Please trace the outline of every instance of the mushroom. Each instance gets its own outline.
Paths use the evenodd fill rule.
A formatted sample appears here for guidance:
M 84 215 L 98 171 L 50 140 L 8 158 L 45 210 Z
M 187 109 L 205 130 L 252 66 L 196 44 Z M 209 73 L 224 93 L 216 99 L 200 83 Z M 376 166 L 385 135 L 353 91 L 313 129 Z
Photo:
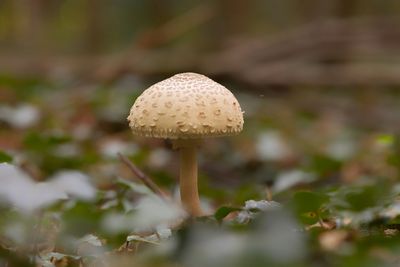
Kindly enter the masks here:
M 233 135 L 238 134 L 243 128 L 243 113 L 237 100 L 229 90 L 220 84 L 201 74 L 187 72 L 175 75 L 153 85 L 144 91 L 136 100 L 131 108 L 128 120 L 133 133 L 140 136 L 172 139 L 173 147 L 180 150 L 180 186 L 181 202 L 191 216 L 203 216 L 199 198 L 197 182 L 197 167 L 196 150 L 202 138 Z

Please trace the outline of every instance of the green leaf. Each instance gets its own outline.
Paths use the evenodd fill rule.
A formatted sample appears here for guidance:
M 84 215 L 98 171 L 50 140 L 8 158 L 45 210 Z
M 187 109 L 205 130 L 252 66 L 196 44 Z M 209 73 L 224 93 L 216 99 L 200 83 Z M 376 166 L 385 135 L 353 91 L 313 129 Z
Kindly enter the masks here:
M 240 211 L 243 209 L 236 207 L 232 207 L 224 206 L 220 208 L 215 212 L 214 217 L 215 217 L 217 221 L 221 222 L 224 218 L 232 212 L 236 211 Z
M 325 155 L 317 154 L 318 155 L 314 155 L 311 159 L 310 165 L 308 167 L 310 171 L 317 173 L 322 176 L 326 175 L 330 173 L 339 171 L 341 167 L 342 163 L 339 161 Z
M 0 262 L 4 263 L 4 260 L 9 263 L 7 264 L 10 266 L 15 266 L 32 267 L 36 266 L 36 265 L 32 263 L 28 257 L 29 256 L 21 255 L 18 253 L 14 252 L 11 250 L 6 249 L 1 246 L 0 247 Z M 4 266 L 3 264 L 0 266 Z
M 390 185 L 384 181 L 380 181 L 379 185 L 374 184 L 349 186 L 343 187 L 336 191 L 332 193 L 330 206 L 334 209 L 341 210 L 348 210 L 356 212 L 362 212 L 372 208 L 378 207 L 382 207 L 389 203 L 391 203 L 395 200 L 396 193 L 390 190 Z
M 348 207 L 352 210 L 357 211 L 362 211 L 365 209 L 384 204 L 383 201 L 388 196 L 386 192 L 390 192 L 384 189 L 387 187 L 383 185 L 379 186 L 371 185 L 372 186 L 367 186 L 346 194 L 345 199 L 350 206 Z
M 300 191 L 302 192 L 298 192 L 294 195 L 293 200 L 295 207 L 298 212 L 317 212 L 321 207 L 324 204 L 329 200 L 328 196 L 323 194 L 305 191 Z
M 324 194 L 305 191 L 301 191 L 296 193 L 292 199 L 291 203 L 300 221 L 301 221 L 305 224 L 312 224 L 318 221 L 321 209 L 325 203 L 326 204 L 330 198 Z
M 25 138 L 24 139 L 24 144 L 27 148 L 31 150 L 43 152 L 55 147 L 57 145 L 64 144 L 72 140 L 71 137 L 64 135 L 54 135 L 43 134 L 36 132 L 32 132 L 28 134 L 27 134 Z
M 93 229 L 98 229 L 102 219 L 104 213 L 96 207 L 93 203 L 85 202 L 76 202 L 73 206 L 64 211 L 62 215 L 62 220 L 65 228 L 65 232 L 75 236 L 82 236 L 93 231 Z
M 4 163 L 5 162 L 9 163 L 12 162 L 13 158 L 8 154 L 2 151 L 0 151 L 0 163 Z
M 393 135 L 389 134 L 382 134 L 377 137 L 377 141 L 379 144 L 386 145 L 393 145 L 395 141 L 395 137 Z
M 102 245 L 102 243 L 100 239 L 96 236 L 92 234 L 87 234 L 89 235 L 86 235 L 78 241 L 81 243 L 88 243 L 94 246 L 101 247 Z

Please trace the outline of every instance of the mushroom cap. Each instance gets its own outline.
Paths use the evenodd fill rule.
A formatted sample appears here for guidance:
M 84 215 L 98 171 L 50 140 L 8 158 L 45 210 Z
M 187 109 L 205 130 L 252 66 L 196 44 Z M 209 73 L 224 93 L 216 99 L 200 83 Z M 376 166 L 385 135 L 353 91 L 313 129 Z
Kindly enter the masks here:
M 151 137 L 177 139 L 185 139 L 234 135 L 240 132 L 243 128 L 243 113 L 237 100 L 229 90 L 220 84 L 203 75 L 189 72 L 177 74 L 167 79 L 153 85 L 144 91 L 136 100 L 131 108 L 128 120 L 133 133 L 137 135 Z

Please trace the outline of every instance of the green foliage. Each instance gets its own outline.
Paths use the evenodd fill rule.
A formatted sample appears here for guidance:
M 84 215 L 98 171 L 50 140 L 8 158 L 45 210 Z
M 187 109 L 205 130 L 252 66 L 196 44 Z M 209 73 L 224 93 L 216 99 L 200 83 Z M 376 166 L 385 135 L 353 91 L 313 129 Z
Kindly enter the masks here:
M 333 207 L 340 210 L 340 209 L 349 210 L 356 212 L 360 212 L 375 207 L 382 207 L 390 201 L 394 201 L 393 200 L 394 195 L 390 193 L 388 186 L 383 181 L 378 185 L 376 184 L 360 186 L 354 186 L 346 188 L 342 188 L 333 194 L 334 201 L 333 202 Z
M 0 150 L 0 163 L 4 163 L 4 162 L 8 163 L 12 162 L 13 159 L 12 156 L 11 156 L 5 152 L 4 152 Z
M 10 266 L 30 267 L 32 267 L 37 266 L 32 262 L 31 262 L 29 258 L 26 256 L 22 256 L 16 253 L 6 249 L 0 246 L 0 263 L 2 259 L 4 262 L 5 260 L 8 261 Z
M 243 210 L 241 209 L 243 208 L 233 207 L 222 206 L 224 207 L 220 207 L 214 214 L 215 219 L 219 222 L 223 222 L 221 221 L 232 212 Z
M 79 237 L 91 232 L 95 229 L 100 229 L 101 219 L 104 213 L 93 205 L 93 203 L 75 202 L 77 203 L 71 203 L 72 207 L 67 208 L 62 215 L 62 219 L 65 223 L 66 228 L 65 230 L 72 235 Z
M 321 176 L 323 177 L 325 176 L 333 173 L 339 171 L 339 170 L 341 166 L 341 162 L 339 161 L 324 155 L 318 154 L 312 156 L 308 167 L 309 170 L 315 172 Z
M 26 135 L 24 141 L 24 146 L 28 149 L 37 152 L 47 152 L 51 149 L 58 145 L 68 143 L 66 142 L 71 141 L 71 137 L 70 137 L 63 135 L 47 135 L 41 134 L 37 132 L 31 132 Z
M 46 83 L 46 82 L 34 76 L 28 77 L 22 77 L 3 74 L 0 74 L 0 86 L 12 88 L 18 90 L 19 94 L 20 92 L 22 97 L 25 92 L 25 94 L 29 94 L 36 93 L 40 86 L 41 87 L 43 88 Z
M 7 261 L 10 266 L 31 266 L 36 254 L 33 244 L 40 248 L 36 263 L 51 267 L 55 260 L 66 260 L 70 266 L 86 265 L 103 266 L 102 260 L 117 260 L 115 266 L 126 266 L 121 261 L 127 258 L 128 266 L 154 266 L 177 266 L 197 267 L 191 260 L 208 261 L 203 266 L 217 267 L 268 266 L 388 266 L 398 261 L 400 220 L 399 201 L 400 153 L 398 136 L 388 131 L 390 124 L 372 130 L 354 123 L 330 121 L 324 111 L 304 104 L 290 105 L 285 101 L 302 101 L 297 97 L 277 97 L 275 105 L 264 105 L 263 99 L 248 112 L 247 125 L 251 125 L 246 133 L 235 137 L 234 141 L 206 140 L 199 150 L 200 168 L 199 184 L 200 192 L 212 215 L 199 218 L 180 218 L 146 229 L 138 228 L 169 212 L 156 205 L 164 202 L 138 180 L 131 179 L 136 176 L 118 160 L 115 153 L 129 144 L 129 152 L 123 151 L 136 165 L 152 178 L 163 191 L 171 193 L 168 204 L 177 204 L 179 199 L 176 193 L 178 168 L 177 153 L 171 153 L 165 158 L 153 158 L 153 148 L 171 149 L 169 143 L 154 139 L 132 137 L 125 120 L 130 104 L 140 92 L 96 84 L 84 90 L 59 89 L 37 79 L 17 80 L 0 77 L 0 87 L 21 89 L 16 93 L 9 89 L 10 100 L 29 103 L 44 111 L 40 123 L 26 129 L 18 129 L 9 124 L 1 133 L 12 156 L 0 150 L 0 162 L 14 163 L 30 176 L 35 189 L 39 189 L 53 173 L 66 169 L 72 169 L 88 175 L 97 191 L 96 198 L 88 202 L 70 195 L 42 208 L 25 213 L 13 207 L 10 200 L 0 199 L 0 265 Z M 258 133 L 270 130 L 282 133 L 281 144 L 272 143 L 272 148 L 288 148 L 288 152 L 271 158 L 262 158 L 256 150 Z M 330 142 L 341 141 L 341 132 L 357 132 L 360 139 L 351 140 L 357 149 L 347 158 L 335 157 L 328 149 Z M 69 104 L 52 104 L 52 97 L 46 98 L 39 94 L 51 91 Z M 309 174 L 316 179 L 305 180 L 299 175 L 283 175 L 293 171 Z M 323 124 L 339 131 L 316 131 Z M 396 99 L 389 95 L 383 97 L 386 103 Z M 26 195 L 22 194 L 12 201 L 25 200 Z M 128 88 L 138 86 L 116 82 Z M 39 88 L 50 86 L 52 90 L 45 91 Z M 140 202 L 147 197 L 156 201 Z M 256 98 L 248 94 L 250 104 Z M 389 110 L 399 106 L 393 103 Z M 18 192 L 24 188 L 19 185 Z M 46 192 L 39 191 L 46 197 Z
M 293 197 L 291 201 L 291 206 L 293 207 L 301 222 L 305 224 L 312 224 L 317 222 L 321 217 L 321 213 L 325 204 L 327 204 L 329 200 L 329 196 L 325 194 L 305 191 L 296 192 Z

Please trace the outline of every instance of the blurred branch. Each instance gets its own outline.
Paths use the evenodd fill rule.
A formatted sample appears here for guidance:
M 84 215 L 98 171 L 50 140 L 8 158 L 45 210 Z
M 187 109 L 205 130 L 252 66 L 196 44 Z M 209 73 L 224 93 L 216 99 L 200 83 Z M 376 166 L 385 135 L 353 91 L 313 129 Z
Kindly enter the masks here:
M 141 76 L 166 74 L 187 71 L 197 71 L 210 75 L 223 75 L 251 86 L 307 84 L 314 85 L 400 85 L 400 29 L 398 20 L 381 18 L 345 19 L 338 19 L 310 24 L 268 39 L 255 39 L 244 38 L 228 43 L 221 51 L 210 53 L 194 51 L 192 46 L 184 47 L 180 46 L 158 47 L 151 49 L 152 45 L 165 44 L 192 28 L 206 21 L 211 14 L 207 6 L 200 6 L 165 24 L 158 30 L 154 30 L 153 36 L 161 34 L 163 38 L 149 46 L 134 45 L 125 52 L 115 55 L 93 57 L 65 58 L 34 58 L 5 56 L 1 57 L 0 70 L 27 72 L 46 73 L 50 76 L 61 72 L 102 82 L 112 81 L 127 73 L 133 73 Z
M 145 32 L 137 39 L 135 41 L 132 47 L 133 51 L 138 47 L 147 49 L 156 46 L 164 45 L 169 42 L 170 42 L 186 33 L 204 23 L 214 16 L 213 8 L 212 10 L 209 5 L 205 4 L 201 4 L 172 19 L 158 27 L 152 29 Z
M 165 200 L 168 199 L 167 195 L 154 183 L 150 177 L 145 174 L 135 165 L 126 157 L 119 153 L 118 152 L 118 156 L 121 161 L 122 162 L 129 168 L 136 177 L 154 193 L 161 197 L 161 198 Z
M 390 83 L 400 83 L 397 64 L 389 64 L 357 63 L 357 58 L 363 59 L 373 55 L 383 58 L 390 58 L 395 59 L 391 53 L 400 51 L 400 31 L 397 25 L 397 20 L 371 19 L 344 19 L 327 21 L 323 23 L 311 24 L 281 35 L 271 40 L 241 41 L 228 47 L 221 54 L 213 55 L 214 60 L 210 58 L 206 59 L 205 66 L 211 73 L 238 76 L 246 82 L 264 84 L 287 84 L 300 83 L 319 84 L 323 83 L 328 84 Z M 345 51 L 348 58 L 342 58 Z
M 103 20 L 103 15 L 101 2 L 96 0 L 86 0 L 84 5 L 85 11 L 86 26 L 85 33 L 87 50 L 91 53 L 94 53 L 99 51 L 103 44 L 104 38 L 102 29 L 101 24 Z
M 151 67 L 158 63 L 160 57 L 156 51 L 159 47 L 164 46 L 188 32 L 198 27 L 210 19 L 215 15 L 213 10 L 207 3 L 203 3 L 174 18 L 158 27 L 154 28 L 142 33 L 127 50 L 120 55 L 116 56 L 112 62 L 108 62 L 108 64 L 101 64 L 93 74 L 94 79 L 110 82 L 127 72 L 140 72 L 147 68 Z M 176 53 L 172 54 L 176 57 Z M 181 55 L 177 58 L 182 58 Z

